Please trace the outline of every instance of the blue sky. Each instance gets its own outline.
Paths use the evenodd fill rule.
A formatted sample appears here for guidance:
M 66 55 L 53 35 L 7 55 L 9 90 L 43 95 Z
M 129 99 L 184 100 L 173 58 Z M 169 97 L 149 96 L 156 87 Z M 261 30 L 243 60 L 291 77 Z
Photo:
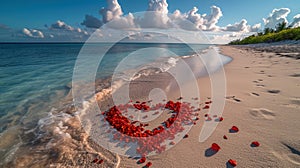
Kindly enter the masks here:
M 49 31 L 49 25 L 58 24 L 58 20 L 63 21 L 62 25 L 70 29 L 75 29 L 78 37 L 78 33 L 82 30 L 86 30 L 86 27 L 81 24 L 85 18 L 85 15 L 91 15 L 102 21 L 102 17 L 99 13 L 99 10 L 103 7 L 107 7 L 107 3 L 106 0 L 26 0 L 7 0 L 1 2 L 0 9 L 0 28 L 6 26 L 16 31 L 26 28 L 25 33 L 31 37 L 36 37 L 43 33 L 43 38 L 53 36 L 52 34 L 44 35 L 45 31 Z M 294 15 L 300 14 L 300 0 L 253 0 L 249 1 L 233 0 L 180 0 L 167 0 L 169 13 L 173 13 L 176 9 L 180 10 L 181 14 L 186 13 L 195 7 L 199 9 L 196 13 L 201 15 L 205 14 L 209 15 L 211 12 L 211 7 L 216 6 L 222 12 L 223 16 L 217 19 L 217 25 L 213 25 L 213 27 L 217 27 L 218 30 L 225 30 L 228 24 L 240 23 L 241 26 L 248 26 L 247 31 L 255 30 L 249 27 L 261 22 L 261 29 L 265 28 L 262 18 L 267 18 L 273 9 L 288 8 L 289 10 L 288 15 L 283 18 L 292 23 Z M 129 12 L 133 13 L 147 10 L 148 6 L 148 0 L 118 0 L 122 11 L 126 16 Z M 230 30 L 237 31 L 241 30 L 245 32 L 245 28 L 242 28 L 237 24 L 232 28 L 228 28 L 226 31 Z M 6 35 L 5 39 L 11 36 L 0 31 L 0 42 L 2 40 L 1 36 Z M 61 25 L 57 26 L 62 31 Z M 13 36 L 18 36 L 15 32 Z M 245 19 L 245 23 L 241 20 Z M 44 27 L 48 24 L 48 28 Z M 214 29 L 206 29 L 210 31 Z M 81 33 L 79 37 L 83 37 Z M 68 35 L 72 34 L 69 31 Z M 77 31 L 78 28 L 82 29 Z M 42 32 L 35 31 L 37 30 Z
M 46 24 L 50 24 L 58 20 L 62 20 L 73 26 L 81 25 L 80 24 L 84 18 L 85 14 L 90 14 L 95 16 L 101 18 L 98 12 L 100 8 L 106 6 L 106 0 L 25 0 L 6 0 L 1 2 L 0 9 L 0 23 L 8 26 L 14 28 L 32 27 L 33 28 L 41 28 Z M 249 24 L 254 24 L 262 21 L 262 17 L 267 17 L 270 12 L 275 8 L 280 8 L 284 7 L 292 9 L 288 17 L 289 20 L 296 14 L 300 13 L 300 0 L 253 0 L 249 1 L 235 0 L 183 0 L 168 0 L 169 8 L 169 12 L 173 12 L 177 9 L 185 13 L 195 6 L 199 8 L 199 13 L 210 13 L 210 6 L 215 5 L 221 8 L 224 16 L 219 21 L 219 25 L 223 26 L 237 22 L 244 18 L 248 21 Z M 147 10 L 148 0 L 118 0 L 125 14 L 129 12 L 137 12 Z

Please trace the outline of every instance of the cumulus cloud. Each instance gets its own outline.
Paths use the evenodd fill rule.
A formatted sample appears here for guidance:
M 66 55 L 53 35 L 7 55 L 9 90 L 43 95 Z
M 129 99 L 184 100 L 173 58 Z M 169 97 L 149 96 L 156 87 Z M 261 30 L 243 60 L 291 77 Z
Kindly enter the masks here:
M 113 19 L 115 20 L 110 21 L 110 23 L 105 26 L 107 26 L 111 27 L 109 28 L 120 29 L 131 29 L 136 27 L 135 19 L 133 15 L 130 12 L 127 16 L 123 16 L 118 18 Z
M 224 28 L 220 28 L 217 24 L 222 16 L 223 16 L 222 11 L 219 7 L 215 6 L 211 6 L 211 14 L 202 14 L 198 13 L 198 8 L 194 7 L 186 13 L 182 13 L 178 10 L 176 10 L 171 14 L 167 14 L 169 13 L 167 0 L 148 0 L 148 6 L 147 11 L 143 16 L 139 17 L 135 17 L 130 13 L 126 16 L 123 15 L 122 9 L 120 5 L 117 0 L 107 0 L 108 7 L 100 9 L 100 14 L 102 15 L 103 23 L 111 22 L 106 26 L 116 29 L 146 28 L 160 28 L 164 29 L 173 28 L 179 28 L 196 31 L 200 30 L 209 31 L 217 31 L 221 30 L 230 31 L 242 31 L 240 32 L 256 31 L 260 29 L 260 25 L 258 24 L 253 26 L 247 25 L 247 21 L 245 19 L 238 23 L 228 25 Z M 82 24 L 88 27 L 98 28 L 100 24 L 100 20 L 94 17 L 87 15 L 83 23 Z M 95 21 L 98 24 L 95 27 Z
M 100 10 L 100 14 L 101 14 L 103 18 L 103 22 L 106 23 L 114 19 L 119 19 L 123 14 L 122 9 L 117 0 L 107 0 L 107 4 L 108 4 L 107 8 L 103 8 Z
M 171 26 L 170 21 L 168 15 L 168 4 L 166 0 L 149 0 L 147 12 L 144 14 L 143 18 L 142 18 L 138 20 L 137 21 L 140 26 L 144 28 L 170 28 Z
M 88 35 L 88 32 L 84 30 L 83 30 L 80 28 L 75 28 L 71 26 L 60 20 L 56 21 L 55 23 L 51 24 L 52 25 L 48 28 L 51 30 L 57 30 L 66 31 L 79 33 L 83 34 Z
M 204 14 L 202 15 L 198 13 L 198 8 L 196 7 L 194 7 L 189 11 L 181 17 L 176 17 L 178 18 L 182 18 L 183 21 L 186 22 L 185 19 L 189 21 L 194 24 L 194 27 L 199 30 L 214 31 L 219 29 L 219 26 L 216 25 L 221 17 L 223 16 L 220 8 L 215 6 L 212 6 L 211 9 L 211 14 L 207 15 L 208 14 Z M 186 23 L 179 23 L 181 26 L 181 28 L 187 29 L 187 25 L 184 24 Z M 194 28 L 190 27 L 189 30 L 191 30 Z M 184 26 L 183 28 L 182 26 L 183 24 Z
M 44 34 L 40 31 L 39 30 L 31 29 L 32 30 L 25 28 L 23 28 L 22 32 L 26 37 L 39 38 L 44 38 Z
M 249 31 L 252 32 L 257 32 L 261 30 L 261 23 L 257 23 L 259 24 L 254 24 L 256 25 L 251 26 Z
M 300 14 L 297 14 L 297 15 L 293 17 L 293 20 L 291 24 L 289 25 L 293 28 L 300 27 Z
M 59 20 L 57 21 L 55 22 L 57 23 L 53 23 L 50 27 L 50 29 L 54 29 L 67 30 L 72 31 L 76 29 L 72 27 L 73 26 L 68 25 L 64 22 L 60 20 Z
M 220 8 L 215 6 L 212 6 L 211 9 L 211 14 L 209 15 L 204 16 L 204 25 L 206 26 L 206 30 L 217 30 L 219 27 L 215 25 L 217 24 L 219 19 L 223 16 L 222 12 Z
M 269 17 L 265 18 L 263 18 L 264 24 L 265 24 L 265 28 L 270 28 L 274 29 L 278 23 L 280 23 L 284 22 L 288 23 L 287 19 L 286 18 L 289 13 L 290 13 L 290 9 L 288 8 L 281 8 L 279 9 L 275 9 L 270 13 Z
M 248 32 L 250 31 L 250 27 L 251 26 L 247 25 L 247 20 L 243 19 L 239 22 L 235 22 L 237 23 L 227 25 L 226 27 L 222 28 L 222 30 L 226 31 L 241 32 Z
M 153 11 L 158 12 L 164 14 L 168 14 L 168 4 L 166 0 L 149 0 L 148 7 L 147 11 Z
M 102 22 L 97 18 L 91 15 L 85 15 L 85 17 L 84 21 L 80 24 L 86 26 L 88 28 L 100 28 L 102 26 Z

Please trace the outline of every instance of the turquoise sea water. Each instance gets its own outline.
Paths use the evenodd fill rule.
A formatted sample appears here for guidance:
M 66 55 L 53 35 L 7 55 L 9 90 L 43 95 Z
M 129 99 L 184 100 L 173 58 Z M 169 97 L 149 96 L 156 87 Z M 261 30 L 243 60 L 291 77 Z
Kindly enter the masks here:
M 0 51 L 0 99 L 0 132 L 2 132 L 10 126 L 17 125 L 22 122 L 22 118 L 29 113 L 46 113 L 51 107 L 51 102 L 61 98 L 69 92 L 71 85 L 73 70 L 77 56 L 80 51 L 83 44 L 0 44 Z M 118 44 L 111 48 L 102 60 L 99 67 L 97 77 L 102 78 L 110 76 L 119 62 L 131 53 L 140 49 L 151 47 L 163 48 L 171 51 L 177 55 L 182 56 L 192 54 L 193 50 L 186 45 L 178 44 Z M 150 53 L 147 55 L 142 55 L 141 58 L 131 65 L 127 67 L 129 69 L 135 66 L 155 60 L 158 56 Z M 200 50 L 208 46 L 206 45 L 193 45 Z M 17 118 L 11 119 L 16 114 Z M 100 46 L 106 44 L 97 44 Z M 165 53 L 159 53 L 161 56 Z
M 77 43 L 63 44 L 48 43 L 40 44 L 0 44 L 0 126 L 0 163 L 8 157 L 17 150 L 20 144 L 25 144 L 30 145 L 22 135 L 36 127 L 41 119 L 47 116 L 52 108 L 59 109 L 59 102 L 64 100 L 70 92 L 72 88 L 72 80 L 75 64 L 84 44 Z M 105 79 L 109 78 L 115 73 L 125 74 L 143 66 L 155 65 L 165 69 L 169 66 L 175 66 L 177 57 L 195 54 L 195 50 L 200 51 L 207 49 L 209 45 L 162 44 L 126 43 L 114 44 L 104 55 L 99 65 L 95 79 Z M 110 44 L 86 44 L 101 49 Z M 232 59 L 222 56 L 222 60 L 225 65 Z M 201 69 L 195 65 L 194 72 Z M 88 57 L 83 55 L 83 59 L 91 59 Z M 206 58 L 206 63 L 210 62 L 210 58 Z

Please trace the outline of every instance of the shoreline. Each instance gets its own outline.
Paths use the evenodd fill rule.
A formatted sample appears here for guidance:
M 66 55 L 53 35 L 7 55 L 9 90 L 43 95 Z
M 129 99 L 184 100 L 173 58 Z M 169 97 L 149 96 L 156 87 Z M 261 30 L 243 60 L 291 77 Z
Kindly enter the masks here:
M 219 46 L 221 54 L 231 57 L 232 61 L 224 66 L 227 79 L 227 89 L 226 103 L 223 115 L 224 119 L 218 126 L 209 139 L 202 143 L 199 143 L 198 139 L 200 131 L 205 121 L 204 115 L 209 110 L 200 110 L 200 119 L 195 126 L 193 126 L 189 133 L 189 138 L 184 139 L 169 150 L 159 155 L 151 156 L 146 159 L 153 163 L 153 167 L 205 167 L 225 167 L 228 159 L 236 159 L 241 167 L 264 167 L 268 166 L 277 167 L 292 167 L 300 164 L 299 156 L 288 150 L 299 150 L 299 133 L 297 133 L 297 118 L 300 119 L 297 111 L 300 107 L 299 86 L 293 83 L 299 83 L 298 73 L 300 61 L 294 59 L 276 56 L 276 53 L 265 52 L 249 49 L 239 48 L 239 46 Z M 97 144 L 87 135 L 82 127 L 75 108 L 71 106 L 64 111 L 52 113 L 56 117 L 50 116 L 45 120 L 53 119 L 61 125 L 48 125 L 40 130 L 49 130 L 48 135 L 38 142 L 32 150 L 26 148 L 29 152 L 26 156 L 22 156 L 14 161 L 6 165 L 6 167 L 27 165 L 35 167 L 32 156 L 40 157 L 45 159 L 39 160 L 40 165 L 62 167 L 70 166 L 75 167 L 99 167 L 103 166 L 116 167 L 139 167 L 142 165 L 137 165 L 136 160 L 124 156 L 120 156 L 104 149 Z M 157 76 L 154 80 L 149 77 L 139 78 L 132 87 L 131 93 L 138 101 L 142 97 L 147 100 L 147 92 L 153 88 L 162 87 L 167 88 L 169 84 L 167 76 L 161 79 Z M 211 86 L 209 76 L 197 78 L 197 83 L 200 90 L 200 102 L 208 101 L 211 96 Z M 206 156 L 205 152 L 214 141 L 221 146 L 221 151 L 212 156 Z M 168 99 L 176 100 L 180 95 L 178 89 L 175 85 L 174 91 L 168 95 Z M 228 129 L 233 125 L 237 125 L 242 130 L 236 134 L 228 134 Z M 104 159 L 103 165 L 97 165 L 90 162 L 96 157 L 100 157 Z M 47 157 L 40 155 L 45 151 L 44 146 L 49 146 L 53 145 L 50 149 L 52 154 Z M 253 140 L 258 140 L 263 146 L 254 149 L 249 146 Z M 138 85 L 147 81 L 148 91 Z M 54 144 L 49 143 L 51 138 L 56 138 L 57 142 Z M 190 98 L 184 97 L 183 101 L 191 102 Z M 228 136 L 228 140 L 221 139 L 224 134 Z M 104 105 L 110 105 L 110 101 L 106 99 Z M 289 112 L 283 114 L 281 111 Z

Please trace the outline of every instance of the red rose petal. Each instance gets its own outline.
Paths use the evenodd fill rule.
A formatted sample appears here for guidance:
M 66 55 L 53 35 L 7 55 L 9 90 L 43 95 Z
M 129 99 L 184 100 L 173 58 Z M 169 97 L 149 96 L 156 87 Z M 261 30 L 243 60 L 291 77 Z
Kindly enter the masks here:
M 205 109 L 209 109 L 211 107 L 208 105 L 206 105 L 202 108 Z
M 138 162 L 139 164 L 144 163 L 145 163 L 146 159 L 146 157 L 142 157 Z
M 188 134 L 187 134 L 182 138 L 188 138 Z
M 228 162 L 230 165 L 234 167 L 237 166 L 237 161 L 232 159 L 229 159 Z
M 98 159 L 96 158 L 91 162 L 95 163 L 98 162 Z
M 260 143 L 257 141 L 253 141 L 251 144 L 251 146 L 256 147 L 260 146 Z
M 220 116 L 219 121 L 223 121 L 224 119 L 225 118 L 221 117 Z
M 146 167 L 148 167 L 152 166 L 152 162 L 148 162 L 146 165 Z
M 226 135 L 225 136 L 224 134 L 223 139 L 227 139 L 226 140 L 228 139 Z
M 98 163 L 98 164 L 102 164 L 104 161 L 102 158 Z
M 217 152 L 221 149 L 219 145 L 215 143 L 214 142 L 211 146 L 211 149 Z
M 240 131 L 239 130 L 239 128 L 235 126 L 231 126 L 233 127 L 229 130 L 236 132 Z

